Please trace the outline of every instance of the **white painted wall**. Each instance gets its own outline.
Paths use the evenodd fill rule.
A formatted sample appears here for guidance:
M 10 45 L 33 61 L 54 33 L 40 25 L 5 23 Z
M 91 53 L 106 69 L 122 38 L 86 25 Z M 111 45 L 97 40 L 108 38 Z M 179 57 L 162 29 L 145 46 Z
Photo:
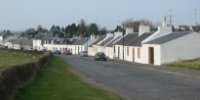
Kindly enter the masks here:
M 143 33 L 150 32 L 150 26 L 148 25 L 140 25 L 139 28 L 139 36 L 143 34 Z
M 150 44 L 143 44 L 141 50 L 141 59 L 135 62 L 146 64 L 149 64 L 149 47 L 153 47 L 154 49 L 154 65 L 161 65 L 161 51 L 160 47 L 161 49 L 160 45 Z
M 126 34 L 130 33 L 134 33 L 134 29 L 130 27 L 127 27 L 126 30 Z
M 189 34 L 183 37 L 173 40 L 162 45 L 162 50 L 161 54 L 162 54 L 161 60 L 161 64 L 169 63 L 172 62 L 180 60 L 189 60 L 197 58 L 200 58 L 200 33 L 192 33 L 190 34 Z
M 130 46 L 125 46 L 125 60 L 131 62 L 135 61 L 134 60 L 134 51 L 133 50 L 134 48 Z M 129 48 L 129 54 L 127 53 L 128 51 Z
M 12 49 L 13 47 L 13 46 L 12 42 L 8 42 L 7 40 L 6 44 L 9 49 Z
M 0 44 L 3 45 L 3 40 L 4 42 L 3 36 L 0 36 Z
M 40 50 L 38 51 L 43 50 L 42 41 L 40 40 L 33 40 L 33 49 Z
M 111 59 L 115 58 L 114 57 L 114 51 L 113 47 L 105 47 L 106 51 L 105 49 L 105 55 Z
M 58 44 L 43 44 L 44 49 L 52 51 L 59 50 L 63 53 L 67 47 L 67 45 L 63 44 L 64 45 Z
M 123 46 L 122 45 L 115 45 L 115 49 L 116 51 L 115 51 L 115 56 L 116 58 L 123 60 Z M 118 49 L 118 48 L 120 48 Z M 126 52 L 124 51 L 124 52 Z M 125 48 L 125 47 L 124 47 Z M 125 50 L 125 49 L 124 49 Z M 119 51 L 118 50 L 119 50 Z
M 95 55 L 98 51 L 97 45 L 93 45 L 92 47 L 89 47 L 88 55 L 91 56 L 95 56 Z

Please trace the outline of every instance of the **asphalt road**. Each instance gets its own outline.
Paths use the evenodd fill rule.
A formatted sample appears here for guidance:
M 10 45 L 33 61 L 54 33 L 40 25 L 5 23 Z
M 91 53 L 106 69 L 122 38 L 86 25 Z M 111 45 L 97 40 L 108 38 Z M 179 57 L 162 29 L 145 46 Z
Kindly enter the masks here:
M 70 64 L 73 69 L 79 73 L 105 87 L 114 91 L 123 96 L 128 100 L 200 100 L 200 80 L 183 77 L 165 73 L 157 72 L 138 67 L 137 65 L 130 65 L 120 64 L 113 62 L 107 61 L 109 62 L 95 61 L 90 58 L 86 58 L 75 56 L 71 56 L 59 55 L 59 57 L 60 57 Z

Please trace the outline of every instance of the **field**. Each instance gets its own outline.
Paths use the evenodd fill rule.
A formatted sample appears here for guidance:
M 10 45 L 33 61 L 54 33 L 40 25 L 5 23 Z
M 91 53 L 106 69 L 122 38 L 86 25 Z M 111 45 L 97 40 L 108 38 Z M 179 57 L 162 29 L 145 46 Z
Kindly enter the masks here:
M 27 54 L 22 52 L 8 51 L 4 50 L 0 50 L 0 67 L 4 67 L 8 66 L 21 64 L 29 62 L 36 59 L 41 55 L 37 54 Z
M 179 61 L 169 64 L 171 66 L 175 67 L 186 68 L 191 69 L 200 70 L 200 58 L 198 59 L 191 60 L 183 61 Z
M 121 100 L 121 98 L 120 97 L 98 87 L 87 83 L 72 71 L 71 70 L 67 64 L 62 60 L 56 57 L 54 57 L 51 62 L 47 64 L 38 76 L 35 81 L 31 83 L 20 89 L 19 90 L 16 96 L 16 100 Z

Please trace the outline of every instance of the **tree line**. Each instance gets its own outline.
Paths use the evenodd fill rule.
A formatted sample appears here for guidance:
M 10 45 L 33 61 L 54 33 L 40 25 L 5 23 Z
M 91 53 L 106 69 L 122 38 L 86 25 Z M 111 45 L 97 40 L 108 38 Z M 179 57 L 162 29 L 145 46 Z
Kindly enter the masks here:
M 34 28 L 30 28 L 24 31 L 21 36 L 23 37 L 36 38 L 40 38 L 45 34 L 43 33 L 48 33 L 53 35 L 54 36 L 69 38 L 71 38 L 75 36 L 83 37 L 87 37 L 91 35 L 103 35 L 107 33 L 107 29 L 105 27 L 101 28 L 100 27 L 98 24 L 94 23 L 86 23 L 86 21 L 82 19 L 78 24 L 74 23 L 70 24 L 65 27 L 62 27 L 58 25 L 52 25 L 52 26 L 49 30 L 45 28 L 43 28 L 40 24 L 36 29 Z
M 98 24 L 94 23 L 86 23 L 86 21 L 82 19 L 78 24 L 74 23 L 70 24 L 65 27 L 63 27 L 56 25 L 51 25 L 53 26 L 49 29 L 43 28 L 40 24 L 36 29 L 34 28 L 30 28 L 24 31 L 21 36 L 25 37 L 34 38 L 41 38 L 44 34 L 45 33 L 49 33 L 53 35 L 54 36 L 69 38 L 71 38 L 75 36 L 83 37 L 87 37 L 91 35 L 105 35 L 108 31 L 104 26 L 102 29 Z M 138 32 L 140 23 L 141 24 L 144 24 L 149 25 L 153 30 L 155 27 L 155 25 L 150 21 L 145 19 L 141 20 L 134 20 L 130 19 L 122 22 L 121 25 L 115 26 L 117 27 L 113 30 L 110 30 L 109 32 L 123 31 L 125 27 L 132 27 L 136 33 L 137 32 Z

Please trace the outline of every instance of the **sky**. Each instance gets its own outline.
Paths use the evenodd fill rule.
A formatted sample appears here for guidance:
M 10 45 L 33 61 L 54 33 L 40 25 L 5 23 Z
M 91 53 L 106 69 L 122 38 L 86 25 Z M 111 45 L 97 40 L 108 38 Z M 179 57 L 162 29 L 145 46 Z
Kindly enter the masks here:
M 200 24 L 200 0 L 0 0 L 0 30 L 8 29 L 15 31 L 21 31 L 32 27 L 36 28 L 39 24 L 46 28 L 50 28 L 53 25 L 58 25 L 64 27 L 74 22 L 77 23 L 82 19 L 86 20 L 87 23 L 96 23 L 100 25 L 100 27 L 107 27 L 107 29 L 114 29 L 118 25 L 127 19 L 131 19 L 135 20 L 140 19 L 148 19 L 154 23 L 158 23 L 162 20 L 164 16 L 171 14 L 172 16 L 172 23 L 176 25 L 185 24 L 191 25 L 195 23 L 195 9 L 197 9 L 197 15 L 196 19 Z

